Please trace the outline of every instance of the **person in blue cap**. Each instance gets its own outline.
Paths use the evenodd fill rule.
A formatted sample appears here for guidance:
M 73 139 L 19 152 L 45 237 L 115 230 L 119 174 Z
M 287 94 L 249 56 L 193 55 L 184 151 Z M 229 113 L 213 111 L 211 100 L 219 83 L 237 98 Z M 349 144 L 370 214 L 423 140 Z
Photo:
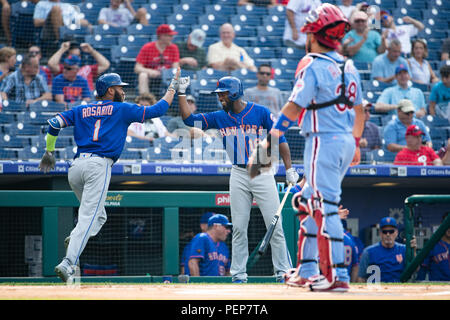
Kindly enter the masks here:
M 366 282 L 371 275 L 375 276 L 372 278 L 377 282 L 400 282 L 400 277 L 406 265 L 405 260 L 406 246 L 395 241 L 398 235 L 398 225 L 396 219 L 392 217 L 383 217 L 380 222 L 380 228 L 379 233 L 381 241 L 365 248 L 361 256 L 358 275 L 358 282 Z M 410 243 L 412 248 L 416 248 L 416 240 L 414 236 Z M 378 280 L 375 275 L 377 271 L 380 276 Z M 374 268 L 368 268 L 373 266 L 377 266 Z
M 192 243 L 188 257 L 189 276 L 225 276 L 230 275 L 230 267 L 231 263 L 229 250 L 227 246 L 224 242 L 231 231 L 232 225 L 226 216 L 221 214 L 215 214 L 209 218 L 207 231 L 197 234 L 192 241 Z
M 193 238 L 192 238 L 183 250 L 181 258 L 180 267 L 180 274 L 184 274 L 189 275 L 188 258 L 187 254 L 188 256 L 191 247 Z M 215 214 L 214 212 L 206 212 L 201 216 L 200 221 L 200 226 L 201 232 L 206 232 L 208 227 L 208 222 L 209 218 Z M 193 234 L 189 237 L 194 237 L 195 233 L 192 231 L 188 233 Z

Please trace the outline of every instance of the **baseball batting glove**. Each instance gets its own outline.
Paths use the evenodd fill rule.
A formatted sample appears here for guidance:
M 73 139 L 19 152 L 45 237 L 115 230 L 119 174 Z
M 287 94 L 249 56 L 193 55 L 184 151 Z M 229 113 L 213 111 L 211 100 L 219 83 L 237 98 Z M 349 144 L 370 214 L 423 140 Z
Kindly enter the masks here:
M 41 160 L 39 165 L 39 169 L 45 173 L 47 173 L 51 171 L 51 170 L 55 168 L 55 165 L 56 161 L 54 156 L 54 152 L 52 152 L 46 151 L 43 156 Z
M 299 179 L 299 175 L 296 171 L 295 168 L 289 168 L 286 172 L 286 180 L 287 184 L 290 184 L 295 185 Z
M 252 154 L 249 159 L 247 166 L 247 170 L 249 175 L 252 179 L 260 174 L 262 168 L 266 168 L 271 166 L 271 154 L 273 151 L 273 146 L 271 146 L 271 134 L 269 133 L 265 139 L 257 144 L 256 148 L 253 150 Z
M 179 80 L 174 78 L 173 78 L 170 83 L 168 88 L 169 89 L 167 90 L 172 89 L 176 92 L 178 90 L 179 84 Z
M 190 76 L 186 77 L 183 77 L 178 80 L 178 94 L 181 95 L 185 95 L 186 93 L 186 89 L 189 87 L 190 83 Z

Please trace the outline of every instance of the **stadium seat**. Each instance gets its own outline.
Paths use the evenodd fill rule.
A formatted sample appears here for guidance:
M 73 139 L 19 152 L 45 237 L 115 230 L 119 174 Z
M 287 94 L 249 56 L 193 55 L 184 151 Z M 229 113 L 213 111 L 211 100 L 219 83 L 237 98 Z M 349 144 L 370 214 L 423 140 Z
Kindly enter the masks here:
M 77 149 L 77 147 L 75 146 L 69 146 L 65 148 L 64 149 L 64 154 L 65 152 L 64 158 L 68 160 L 71 159 L 73 159 L 76 153 Z
M 3 108 L 3 112 L 23 112 L 27 111 L 27 109 L 25 103 L 21 103 L 15 102 L 11 100 L 3 100 L 2 102 Z
M 141 160 L 143 159 L 142 152 L 140 151 L 132 151 L 125 149 L 124 149 L 121 154 L 119 160 L 125 160 L 129 161 L 134 160 Z
M 232 71 L 230 75 L 240 79 L 241 81 L 246 80 L 253 80 L 257 79 L 256 74 L 256 72 L 243 68 L 244 69 L 239 69 Z
M 0 159 L 5 160 L 18 160 L 18 153 L 16 150 L 6 149 L 0 149 Z
M 267 7 L 250 5 L 243 5 L 241 6 L 237 6 L 237 12 L 235 12 L 239 15 L 244 14 L 249 15 L 253 15 L 266 16 L 268 15 L 268 11 Z
M 33 17 L 34 13 L 35 4 L 29 1 L 19 1 L 12 4 L 10 0 L 11 5 L 10 26 L 11 35 L 12 39 L 12 46 L 16 48 L 22 48 L 20 47 L 28 48 L 29 45 L 34 43 L 39 36 L 39 34 L 42 28 L 38 28 L 34 27 Z
M 283 43 L 281 38 L 279 37 L 273 37 L 269 36 L 265 37 L 266 36 L 259 36 L 261 37 L 257 37 L 256 41 L 252 44 L 252 46 L 257 47 L 268 47 L 279 48 L 283 46 Z
M 33 125 L 46 125 L 48 124 L 47 120 L 51 117 L 50 116 L 45 114 L 39 113 L 32 111 L 28 112 L 26 112 L 18 115 L 17 117 L 17 121 L 20 122 L 24 123 L 26 125 L 30 124 Z
M 148 148 L 150 144 L 150 141 L 141 139 L 135 137 L 127 136 L 125 144 L 125 148 L 129 148 L 142 149 Z
M 279 28 L 283 28 L 284 31 L 285 20 L 286 20 L 285 16 L 281 17 L 278 15 L 271 15 L 263 17 L 263 21 L 262 25 L 264 26 L 267 25 L 271 25 L 274 27 Z
M 118 44 L 119 46 L 130 47 L 141 47 L 147 43 L 151 41 L 150 37 L 146 37 L 135 35 L 134 35 L 130 32 L 127 31 L 128 34 L 120 35 L 118 39 Z
M 16 115 L 13 113 L 0 112 L 0 124 L 8 124 L 16 121 Z
M 198 22 L 197 17 L 195 14 L 187 13 L 174 13 L 170 15 L 166 18 L 166 20 L 167 24 L 177 26 L 181 24 L 182 25 L 196 25 Z M 177 27 L 177 31 L 181 30 Z
M 59 27 L 60 34 L 60 38 L 65 39 L 73 39 L 76 41 L 80 42 L 80 43 L 84 41 L 85 36 L 91 34 L 90 30 L 86 27 L 82 26 L 78 27 L 74 24 L 73 24 L 68 27 L 64 26 Z
M 282 37 L 284 32 L 284 28 L 282 28 L 272 25 L 265 25 L 263 26 L 258 26 L 257 29 L 257 35 L 261 37 L 261 36 L 268 37 L 266 36 Z
M 205 14 L 211 14 L 209 13 L 217 14 L 217 13 L 228 16 L 231 16 L 236 14 L 236 7 L 234 6 L 224 6 L 220 4 L 216 3 L 217 4 L 210 4 L 205 6 Z
M 409 7 L 402 6 L 393 10 L 392 13 L 394 17 L 398 17 L 409 16 L 415 19 L 422 20 L 422 10 L 420 9 L 414 4 L 414 7 L 409 6 Z
M 30 113 L 32 111 L 39 113 L 54 113 L 61 112 L 65 110 L 65 105 L 62 103 L 60 103 L 53 101 L 42 100 L 34 103 L 30 105 L 29 109 Z
M 43 154 L 43 150 L 41 150 L 34 146 L 27 146 L 22 149 L 18 151 L 18 155 L 20 159 L 25 161 L 34 160 L 39 160 L 41 159 Z
M 232 16 L 230 20 L 231 24 L 233 25 L 237 24 L 249 26 L 256 27 L 261 25 L 262 21 L 261 17 L 259 16 L 244 14 L 237 14 L 239 15 Z
M 12 135 L 6 134 L 2 134 L 4 135 L 0 135 L 0 147 L 3 148 L 22 148 L 30 145 L 30 141 L 29 138 L 19 137 Z
M 201 3 L 197 2 L 193 2 L 191 3 L 185 2 L 178 4 L 173 7 L 173 14 L 193 15 L 198 16 L 204 13 L 204 10 L 203 5 L 198 5 Z
M 160 145 L 152 147 L 147 148 L 147 160 L 150 161 L 169 160 L 171 159 L 171 154 L 169 149 L 158 146 Z
M 300 60 L 306 53 L 304 50 L 302 50 L 290 47 L 283 47 L 282 49 L 281 47 L 280 58 L 291 59 L 293 59 L 297 61 L 297 64 Z
M 260 48 L 262 47 L 246 47 L 248 48 L 244 48 L 249 56 L 253 59 L 272 59 L 276 58 L 276 51 L 274 48 L 266 47 Z
M 276 15 L 281 18 L 284 19 L 285 19 L 286 15 L 286 7 L 282 5 L 276 5 L 278 6 L 273 6 L 268 8 L 268 15 L 271 16 Z
M 41 126 L 39 125 L 33 125 L 16 122 L 10 127 L 10 134 L 16 136 L 32 136 L 39 135 L 43 134 L 43 130 Z
M 93 48 L 97 49 L 102 48 L 110 48 L 113 46 L 117 45 L 118 40 L 117 36 L 106 36 L 99 34 L 95 34 L 93 35 L 89 35 L 85 36 L 85 42 L 90 44 Z
M 270 80 L 269 82 L 269 86 L 278 88 L 279 90 L 283 91 L 287 91 L 292 90 L 292 88 L 293 86 L 291 81 L 289 80 L 277 79 L 279 80 Z
M 199 24 L 192 26 L 192 30 L 196 29 L 200 29 L 204 31 L 206 35 L 206 40 L 208 40 L 208 37 L 215 38 L 213 42 L 216 42 L 221 39 L 219 39 L 219 33 L 220 25 L 213 24 L 203 23 L 203 21 L 199 20 Z M 205 48 L 209 47 L 205 43 L 203 46 Z
M 209 14 L 204 14 L 199 16 L 198 19 L 198 21 L 202 23 L 215 24 L 220 26 L 221 25 L 227 22 L 229 22 L 229 16 L 223 15 L 219 13 L 207 13 Z
M 280 58 L 282 59 L 275 59 L 272 63 L 272 67 L 282 69 L 295 71 L 297 68 L 298 62 L 300 61 L 292 59 Z
M 93 33 L 94 35 L 109 36 L 118 36 L 123 33 L 124 33 L 124 28 L 120 27 L 115 27 L 105 24 L 101 25 L 94 25 L 93 29 Z
M 197 22 L 192 21 L 192 24 L 170 24 L 170 27 L 175 31 L 178 33 L 174 38 L 174 42 L 181 41 L 179 40 L 184 40 L 186 36 L 187 36 L 191 33 L 192 29 L 192 25 L 193 25 Z M 189 23 L 191 21 L 186 21 L 186 23 Z
M 234 24 L 233 27 L 235 31 L 235 36 L 238 37 L 255 37 L 257 36 L 257 32 L 255 27 L 248 26 L 239 24 Z
M 215 69 L 211 68 L 205 68 L 207 69 L 203 69 L 196 71 L 196 74 L 197 80 L 205 79 L 206 80 L 214 80 L 216 81 L 223 77 L 228 75 L 228 72 Z
M 289 145 L 291 152 L 291 157 L 293 161 L 300 161 L 304 158 L 302 156 L 303 152 L 302 152 L 304 147 L 305 141 L 304 137 L 300 135 L 300 128 L 298 127 L 292 127 L 285 132 L 285 136 Z
M 64 128 L 60 130 L 60 132 L 58 136 L 73 136 L 74 134 L 74 127 L 72 126 L 68 127 L 64 127 Z
M 135 62 L 136 57 L 138 54 L 141 48 L 140 46 L 124 46 L 116 45 L 118 46 L 113 46 L 111 49 L 111 58 L 113 62 L 126 61 L 131 61 Z
M 58 136 L 58 138 L 56 141 L 55 147 L 58 148 L 64 148 L 69 147 L 74 145 L 74 141 L 72 136 Z
M 161 16 L 165 17 L 173 13 L 173 4 L 169 3 L 169 1 L 165 1 L 161 0 L 159 1 L 152 1 L 147 5 L 142 6 L 147 10 L 148 14 L 149 13 L 153 16 Z

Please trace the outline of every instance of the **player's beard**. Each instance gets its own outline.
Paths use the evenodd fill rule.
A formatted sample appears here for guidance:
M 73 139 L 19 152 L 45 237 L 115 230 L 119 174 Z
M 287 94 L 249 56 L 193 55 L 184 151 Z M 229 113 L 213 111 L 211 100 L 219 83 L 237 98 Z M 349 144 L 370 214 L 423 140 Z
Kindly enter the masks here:
M 125 99 L 125 95 L 120 93 L 120 92 L 117 91 L 119 90 L 115 90 L 113 100 L 115 102 L 123 102 Z
M 233 101 L 229 101 L 224 104 L 222 104 L 223 108 L 224 111 L 228 113 L 228 112 L 232 111 L 233 105 Z
M 310 37 L 307 37 L 307 40 L 305 46 L 306 53 L 310 53 L 311 51 L 311 41 Z

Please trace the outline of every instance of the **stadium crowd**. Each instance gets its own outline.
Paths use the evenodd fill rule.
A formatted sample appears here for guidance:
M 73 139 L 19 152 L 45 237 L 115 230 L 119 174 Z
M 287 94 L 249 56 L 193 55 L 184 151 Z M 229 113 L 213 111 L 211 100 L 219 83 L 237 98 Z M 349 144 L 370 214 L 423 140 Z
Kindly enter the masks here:
M 189 0 L 158 1 L 126 0 L 7 1 L 1 0 L 0 94 L 3 101 L 0 116 L 0 159 L 33 158 L 26 150 L 39 147 L 41 131 L 15 130 L 19 122 L 31 127 L 44 125 L 47 114 L 95 99 L 94 85 L 98 76 L 106 72 L 116 72 L 133 85 L 127 92 L 127 101 L 141 98 L 148 103 L 160 98 L 176 67 L 181 66 L 183 75 L 190 75 L 192 79 L 190 102 L 194 102 L 196 113 L 220 109 L 215 96 L 209 94 L 219 77 L 231 74 L 244 81 L 245 98 L 266 105 L 276 117 L 291 90 L 297 63 L 305 54 L 305 36 L 298 32 L 310 10 L 321 4 L 320 0 L 299 1 Z M 406 148 L 407 129 L 412 123 L 420 128 L 423 143 L 432 150 L 432 158 L 415 164 L 450 165 L 447 152 L 450 141 L 450 58 L 450 37 L 446 15 L 450 10 L 447 2 L 421 1 L 422 11 L 401 0 L 384 1 L 381 9 L 372 2 L 326 1 L 338 5 L 348 18 L 352 28 L 343 39 L 340 53 L 352 60 L 360 72 L 365 100 L 366 121 L 365 132 L 360 142 L 363 163 L 393 162 L 398 152 Z M 137 149 L 154 147 L 157 138 L 178 138 L 171 127 L 182 128 L 176 105 L 162 119 L 141 126 L 137 135 L 130 127 L 130 140 L 143 140 Z M 70 157 L 71 141 L 59 147 L 61 159 Z M 129 144 L 122 157 L 132 159 L 136 148 Z M 191 132 L 191 137 L 215 137 L 214 133 L 207 135 Z M 151 159 L 142 152 L 136 160 Z M 291 139 L 301 142 L 302 137 L 294 134 Z M 11 139 L 12 135 L 19 135 L 21 139 Z M 302 162 L 299 155 L 292 160 Z M 432 161 L 436 155 L 442 161 Z

